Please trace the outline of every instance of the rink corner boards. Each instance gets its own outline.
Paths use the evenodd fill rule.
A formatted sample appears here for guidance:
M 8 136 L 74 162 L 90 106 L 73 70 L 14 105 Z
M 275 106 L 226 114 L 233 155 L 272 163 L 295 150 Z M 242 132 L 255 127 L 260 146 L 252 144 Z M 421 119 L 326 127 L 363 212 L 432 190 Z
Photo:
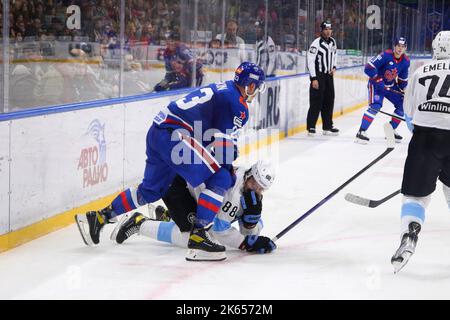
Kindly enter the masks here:
M 111 202 L 119 192 L 113 194 L 59 214 L 35 223 L 23 228 L 9 232 L 0 236 L 0 253 L 11 249 L 50 233 L 70 225 L 74 223 L 74 215 L 78 213 L 83 213 L 92 210 L 97 210 L 106 206 Z M 243 146 L 241 150 L 241 155 L 246 156 L 254 151 L 290 136 L 306 131 L 306 125 L 304 124 L 299 126 L 289 129 L 287 133 L 282 132 Z M 334 118 L 344 115 L 357 110 L 367 105 L 367 102 L 362 102 L 346 108 L 333 114 Z

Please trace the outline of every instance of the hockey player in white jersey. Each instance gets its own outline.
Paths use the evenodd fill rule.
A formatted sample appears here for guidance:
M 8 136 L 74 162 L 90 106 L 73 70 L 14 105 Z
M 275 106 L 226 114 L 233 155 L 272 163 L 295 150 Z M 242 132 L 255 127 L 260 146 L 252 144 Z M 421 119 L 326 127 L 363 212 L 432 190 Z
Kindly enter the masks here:
M 438 178 L 443 184 L 443 191 L 450 210 L 450 31 L 440 31 L 432 42 L 433 52 L 433 61 L 417 69 L 413 76 L 407 91 L 405 109 L 405 116 L 408 126 L 413 133 L 409 146 L 407 159 L 405 163 L 402 186 L 403 201 L 401 211 L 401 242 L 400 246 L 391 259 L 395 273 L 401 270 L 415 251 L 419 234 L 425 219 L 425 211 L 431 199 L 431 195 L 435 190 Z
M 249 169 L 241 167 L 235 168 L 235 183 L 225 194 L 220 210 L 215 218 L 210 231 L 213 237 L 228 248 L 236 248 L 250 252 L 267 253 L 276 249 L 276 245 L 267 237 L 259 235 L 263 227 L 261 216 L 262 206 L 262 193 L 272 185 L 275 177 L 272 168 L 260 160 Z M 132 235 L 137 233 L 157 240 L 174 244 L 181 247 L 186 248 L 192 223 L 195 217 L 196 199 L 204 188 L 200 186 L 194 189 L 186 184 L 186 182 L 178 176 L 163 199 L 173 220 L 168 222 L 152 220 L 137 212 L 116 226 L 110 238 L 121 244 Z M 208 260 L 209 256 L 197 256 L 195 261 Z M 235 221 L 240 226 L 238 230 L 232 226 Z

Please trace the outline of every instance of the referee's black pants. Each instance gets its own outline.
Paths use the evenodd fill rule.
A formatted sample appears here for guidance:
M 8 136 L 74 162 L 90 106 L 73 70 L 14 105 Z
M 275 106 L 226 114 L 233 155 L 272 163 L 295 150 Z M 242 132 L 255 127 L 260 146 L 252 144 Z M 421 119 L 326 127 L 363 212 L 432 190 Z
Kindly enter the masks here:
M 321 73 L 317 73 L 317 79 L 319 83 L 319 89 L 314 89 L 312 86 L 312 80 L 310 86 L 310 107 L 308 111 L 307 118 L 307 129 L 315 128 L 320 112 L 322 119 L 322 126 L 323 130 L 330 130 L 333 126 L 332 116 L 333 114 L 335 94 L 334 89 L 334 85 L 333 76 L 329 74 Z

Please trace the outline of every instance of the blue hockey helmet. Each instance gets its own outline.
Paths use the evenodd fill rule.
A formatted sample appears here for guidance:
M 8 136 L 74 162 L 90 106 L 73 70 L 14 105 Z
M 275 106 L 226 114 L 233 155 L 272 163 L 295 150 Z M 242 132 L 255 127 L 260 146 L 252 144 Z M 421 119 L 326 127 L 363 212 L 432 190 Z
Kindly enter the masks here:
M 393 44 L 394 48 L 395 46 L 400 44 L 401 45 L 405 45 L 403 46 L 407 47 L 407 42 L 405 37 L 396 37 L 394 40 Z
M 253 63 L 249 62 L 242 62 L 235 71 L 235 75 L 234 80 L 235 84 L 245 88 L 246 94 L 249 96 L 254 96 L 258 92 L 264 92 L 265 88 L 265 73 L 260 67 Z M 256 85 L 255 91 L 251 94 L 248 94 L 247 87 L 253 83 Z

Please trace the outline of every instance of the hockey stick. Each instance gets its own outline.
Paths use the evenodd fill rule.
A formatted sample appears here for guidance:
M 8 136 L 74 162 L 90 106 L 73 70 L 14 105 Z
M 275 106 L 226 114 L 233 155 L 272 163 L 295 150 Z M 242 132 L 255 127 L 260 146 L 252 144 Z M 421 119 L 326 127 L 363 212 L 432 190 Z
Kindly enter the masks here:
M 394 150 L 394 142 L 395 144 L 394 132 L 389 122 L 384 125 L 384 129 L 387 140 L 387 149 L 380 155 L 368 165 L 362 169 L 348 180 L 327 196 L 309 210 L 288 226 L 273 238 L 272 241 L 275 242 L 285 234 L 306 218 L 315 211 L 321 206 L 333 197 L 350 183 L 371 167 L 383 158 L 392 151 Z
M 347 193 L 344 199 L 352 203 L 367 207 L 374 208 L 380 205 L 389 200 L 397 195 L 402 191 L 399 189 L 387 196 L 379 200 L 373 200 L 361 197 L 357 195 L 351 193 Z
M 386 115 L 390 116 L 401 121 L 405 121 L 405 119 L 401 117 L 394 114 L 392 114 L 385 112 L 381 110 L 379 110 L 369 107 L 369 109 L 374 111 L 375 112 L 379 112 Z
M 385 90 L 398 94 L 404 96 L 404 92 L 398 91 L 397 90 L 386 87 L 385 86 Z

